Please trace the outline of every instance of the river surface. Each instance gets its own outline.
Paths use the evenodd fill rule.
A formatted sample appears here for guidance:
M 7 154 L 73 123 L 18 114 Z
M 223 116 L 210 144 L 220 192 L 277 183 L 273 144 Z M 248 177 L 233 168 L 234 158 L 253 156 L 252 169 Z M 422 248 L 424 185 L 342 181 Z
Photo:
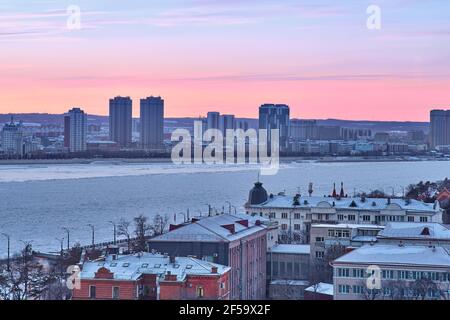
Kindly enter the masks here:
M 11 234 L 11 251 L 15 252 L 23 247 L 22 241 L 32 241 L 33 249 L 46 252 L 59 250 L 58 238 L 64 237 L 63 226 L 71 230 L 71 243 L 89 244 L 92 235 L 88 224 L 94 224 L 96 241 L 111 241 L 113 236 L 112 226 L 108 221 L 119 221 L 121 217 L 130 220 L 140 214 L 151 216 L 157 214 L 168 215 L 173 220 L 174 213 L 190 211 L 191 216 L 198 215 L 200 210 L 205 214 L 209 204 L 218 210 L 228 211 L 228 200 L 241 211 L 250 189 L 258 178 L 259 167 L 246 165 L 223 166 L 191 165 L 180 166 L 169 163 L 138 163 L 96 162 L 89 164 L 33 165 L 0 165 L 0 233 Z M 314 183 L 314 195 L 330 194 L 334 181 L 338 186 L 343 180 L 347 194 L 383 188 L 384 192 L 401 194 L 404 187 L 422 180 L 440 180 L 450 175 L 450 161 L 418 161 L 414 162 L 293 162 L 281 164 L 278 174 L 260 178 L 268 192 L 306 193 L 309 181 Z M 0 235 L 0 258 L 6 255 L 6 238 Z M 178 223 L 183 219 L 183 215 L 177 214 Z

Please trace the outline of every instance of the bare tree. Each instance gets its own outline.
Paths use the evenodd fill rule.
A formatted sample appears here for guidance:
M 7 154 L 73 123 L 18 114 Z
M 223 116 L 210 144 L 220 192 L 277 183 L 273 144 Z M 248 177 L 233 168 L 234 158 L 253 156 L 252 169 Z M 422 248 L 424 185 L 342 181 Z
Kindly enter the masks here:
M 135 229 L 135 234 L 137 238 L 136 244 L 136 248 L 139 252 L 147 250 L 146 249 L 146 236 L 147 236 L 149 232 L 153 230 L 153 226 L 151 226 L 148 222 L 148 218 L 145 216 L 141 215 L 135 218 L 134 217 Z
M 436 294 L 436 297 L 440 296 L 439 291 L 438 285 L 432 280 L 428 278 L 423 278 L 415 280 L 411 285 L 413 299 L 420 300 L 425 300 L 430 292 Z
M 159 214 L 158 214 L 154 217 L 153 222 L 153 223 L 151 227 L 153 235 L 153 236 L 157 236 L 162 234 L 166 231 L 167 225 L 168 227 L 169 218 L 167 215 L 163 216 Z
M 126 237 L 127 241 L 128 249 L 129 253 L 131 250 L 131 234 L 130 227 L 131 223 L 128 221 L 122 218 L 119 222 L 117 226 L 117 235 L 120 236 Z

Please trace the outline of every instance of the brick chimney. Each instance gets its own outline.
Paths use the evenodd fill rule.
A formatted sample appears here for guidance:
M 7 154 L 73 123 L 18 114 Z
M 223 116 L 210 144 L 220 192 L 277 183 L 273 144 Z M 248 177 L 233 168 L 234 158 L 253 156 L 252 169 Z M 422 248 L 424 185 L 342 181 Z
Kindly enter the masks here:
M 214 266 L 211 268 L 211 273 L 216 274 L 218 273 L 218 267 Z
M 260 220 L 256 220 L 255 223 L 256 226 L 261 226 L 261 224 L 262 224 Z

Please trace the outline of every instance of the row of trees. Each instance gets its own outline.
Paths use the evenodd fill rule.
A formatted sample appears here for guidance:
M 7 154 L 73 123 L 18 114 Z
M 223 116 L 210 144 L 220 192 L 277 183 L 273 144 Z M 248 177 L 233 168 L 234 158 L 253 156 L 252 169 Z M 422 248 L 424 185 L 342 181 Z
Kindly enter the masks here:
M 167 215 L 163 216 L 158 214 L 152 219 L 154 220 L 149 220 L 147 216 L 141 215 L 137 216 L 131 221 L 122 218 L 119 222 L 117 226 L 117 235 L 126 238 L 129 252 L 138 252 L 147 251 L 147 239 L 151 237 L 155 237 L 162 234 L 166 231 L 169 222 L 169 218 Z

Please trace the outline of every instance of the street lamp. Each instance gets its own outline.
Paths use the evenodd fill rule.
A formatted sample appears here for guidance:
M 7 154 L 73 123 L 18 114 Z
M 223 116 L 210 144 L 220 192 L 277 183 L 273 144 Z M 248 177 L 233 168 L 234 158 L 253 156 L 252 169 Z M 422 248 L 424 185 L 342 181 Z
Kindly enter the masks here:
M 62 277 L 63 271 L 63 246 L 64 238 L 55 238 L 56 240 L 60 242 L 60 271 Z
M 94 250 L 95 247 L 95 228 L 93 224 L 89 224 L 86 226 L 89 226 L 91 228 L 92 232 L 92 246 Z
M 224 202 L 227 203 L 229 207 L 229 214 L 231 214 L 231 209 L 232 205 L 231 202 L 227 201 Z
M 70 249 L 70 230 L 66 227 L 61 228 L 67 233 L 67 251 L 71 250 Z
M 113 225 L 113 234 L 114 244 L 115 246 L 117 242 L 116 241 L 116 223 L 112 221 L 109 221 L 109 223 Z
M 10 271 L 10 235 L 5 233 L 3 233 L 1 234 L 7 238 L 7 271 Z

